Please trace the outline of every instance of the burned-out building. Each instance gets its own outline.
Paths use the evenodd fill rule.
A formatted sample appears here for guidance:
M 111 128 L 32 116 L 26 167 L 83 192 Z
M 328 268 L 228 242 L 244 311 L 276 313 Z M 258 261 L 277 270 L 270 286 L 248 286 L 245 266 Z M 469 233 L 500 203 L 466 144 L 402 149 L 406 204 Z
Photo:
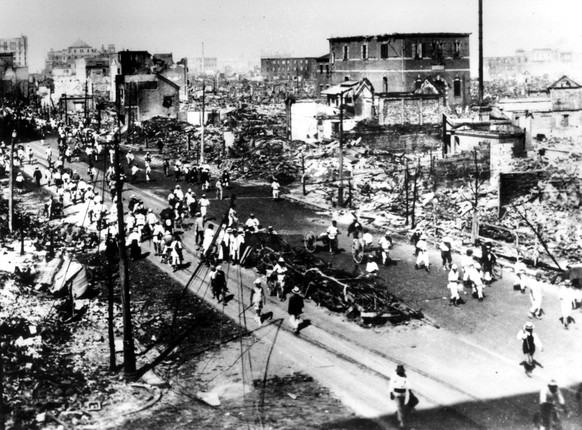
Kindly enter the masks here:
M 468 33 L 394 33 L 381 35 L 337 37 L 329 38 L 330 50 L 331 79 L 333 84 L 366 78 L 371 82 L 377 93 L 411 93 L 417 89 L 418 82 L 430 78 L 442 87 L 443 103 L 452 108 L 470 106 L 470 57 Z
M 272 57 L 268 58 L 261 58 L 261 74 L 265 79 L 270 81 L 275 80 L 295 80 L 299 81 L 308 80 L 315 80 L 318 72 L 318 57 L 289 57 L 287 58 Z
M 526 131 L 528 147 L 531 147 L 531 138 L 552 136 L 565 137 L 582 136 L 582 86 L 567 76 L 563 76 L 546 89 L 546 92 L 536 97 L 513 99 L 502 99 L 496 105 L 518 126 Z

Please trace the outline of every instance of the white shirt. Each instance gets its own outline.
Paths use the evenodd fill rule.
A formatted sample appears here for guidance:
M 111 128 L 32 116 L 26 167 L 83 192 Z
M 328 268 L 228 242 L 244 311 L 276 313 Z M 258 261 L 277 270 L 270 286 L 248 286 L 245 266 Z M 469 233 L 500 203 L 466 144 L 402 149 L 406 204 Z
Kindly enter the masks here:
M 369 246 L 373 244 L 373 236 L 368 232 L 367 232 L 363 234 L 363 237 L 362 237 L 365 244 L 365 245 Z

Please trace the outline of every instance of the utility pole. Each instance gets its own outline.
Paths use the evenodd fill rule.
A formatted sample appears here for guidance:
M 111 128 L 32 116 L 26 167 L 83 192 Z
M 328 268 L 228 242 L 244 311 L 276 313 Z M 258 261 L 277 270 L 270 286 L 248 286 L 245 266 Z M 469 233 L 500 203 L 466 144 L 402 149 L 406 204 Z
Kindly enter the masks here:
M 343 92 L 340 92 L 340 105 L 339 128 L 339 172 L 340 182 L 338 190 L 338 205 L 343 207 L 343 189 L 344 185 L 343 180 Z
M 406 212 L 405 219 L 405 225 L 408 225 L 409 219 L 409 173 L 408 162 L 408 158 L 406 158 L 405 161 L 405 176 L 404 180 L 405 186 L 405 208 Z
M 202 90 L 202 98 L 201 121 L 201 135 L 200 156 L 200 164 L 204 164 L 204 143 L 205 121 L 205 80 L 203 77 Z
M 478 31 L 479 47 L 479 105 L 482 106 L 484 97 L 484 85 L 483 62 L 483 0 L 478 0 L 478 4 L 479 8 L 478 12 L 479 16 L 479 27 Z
M 9 188 L 9 231 L 13 234 L 14 226 L 14 195 L 13 197 L 14 189 L 14 152 L 15 142 L 17 135 L 15 128 L 12 133 L 11 139 L 10 154 L 10 165 Z
M 130 381 L 136 379 L 136 362 L 132 329 L 132 322 L 130 304 L 129 270 L 125 240 L 124 212 L 122 195 L 123 187 L 121 180 L 121 167 L 119 149 L 121 141 L 121 132 L 118 128 L 118 134 L 115 144 L 116 189 L 117 203 L 119 264 L 119 271 L 121 287 L 122 312 L 123 326 L 123 333 L 124 375 L 125 379 Z M 118 117 L 118 126 L 119 128 L 119 115 Z
M 88 88 L 88 82 L 86 78 L 85 82 L 84 101 L 84 117 L 85 123 L 86 125 L 87 117 L 87 106 Z

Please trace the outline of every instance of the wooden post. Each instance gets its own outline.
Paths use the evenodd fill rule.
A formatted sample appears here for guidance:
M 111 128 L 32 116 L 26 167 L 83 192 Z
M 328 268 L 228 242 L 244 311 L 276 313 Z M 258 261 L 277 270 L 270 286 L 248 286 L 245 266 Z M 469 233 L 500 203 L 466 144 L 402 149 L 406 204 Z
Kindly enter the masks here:
M 405 225 L 408 225 L 409 221 L 409 175 L 408 160 L 406 157 L 405 162 L 405 176 L 404 180 L 405 184 Z
M 343 206 L 343 145 L 343 91 L 340 94 L 340 102 L 339 135 L 339 157 L 338 161 L 339 165 L 339 172 L 340 182 L 338 190 L 338 206 Z
M 417 168 L 414 176 L 413 193 L 412 209 L 411 218 L 411 227 L 415 229 L 415 211 L 417 195 L 417 188 L 418 178 L 420 174 L 421 171 L 420 160 L 418 160 Z

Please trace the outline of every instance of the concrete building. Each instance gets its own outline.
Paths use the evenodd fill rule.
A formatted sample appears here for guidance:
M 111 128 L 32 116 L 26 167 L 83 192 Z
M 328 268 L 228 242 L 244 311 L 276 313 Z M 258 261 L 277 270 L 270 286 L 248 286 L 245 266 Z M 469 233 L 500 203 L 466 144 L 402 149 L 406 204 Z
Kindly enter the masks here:
M 396 33 L 382 35 L 337 37 L 329 39 L 330 52 L 331 79 L 333 84 L 338 84 L 343 81 L 352 81 L 366 78 L 372 83 L 375 92 L 387 93 L 392 92 L 410 93 L 417 89 L 417 81 L 423 82 L 427 77 L 442 83 L 444 96 L 443 103 L 452 108 L 470 106 L 470 57 L 468 33 L 413 33 L 401 34 Z
M 28 43 L 27 36 L 21 35 L 20 37 L 12 38 L 0 38 L 0 53 L 14 53 L 14 66 L 19 67 L 28 67 Z
M 270 57 L 268 58 L 261 58 L 261 76 L 270 81 L 277 80 L 295 80 L 299 81 L 310 80 L 315 80 L 318 72 L 318 57 L 300 57 L 288 58 Z
M 92 47 L 82 40 L 78 38 L 72 45 L 67 48 L 60 50 L 56 50 L 52 49 L 47 53 L 47 57 L 45 61 L 45 71 L 50 74 L 55 67 L 65 67 L 74 65 L 78 59 L 86 59 L 96 57 L 101 57 L 108 60 L 112 57 L 116 55 L 115 45 L 109 44 L 106 49 L 103 45 L 100 50 Z
M 219 72 L 219 65 L 217 57 L 195 57 L 193 58 L 189 58 L 188 61 L 189 72 L 195 75 L 213 75 Z
M 177 118 L 179 110 L 179 85 L 159 74 L 136 74 L 134 75 L 118 75 L 116 80 L 118 96 L 118 103 L 124 113 L 125 119 L 125 124 L 145 121 L 157 116 L 167 118 Z

